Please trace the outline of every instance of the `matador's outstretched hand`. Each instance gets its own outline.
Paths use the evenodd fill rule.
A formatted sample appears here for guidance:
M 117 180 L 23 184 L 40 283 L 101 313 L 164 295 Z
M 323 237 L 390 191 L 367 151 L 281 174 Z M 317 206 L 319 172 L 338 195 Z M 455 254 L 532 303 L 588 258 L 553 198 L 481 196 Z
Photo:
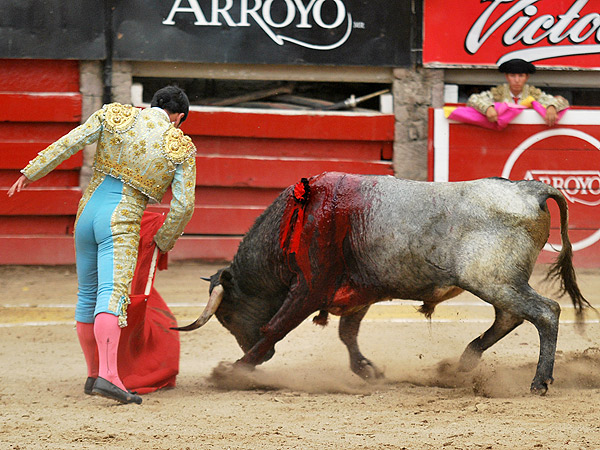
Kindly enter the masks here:
M 23 189 L 27 187 L 32 181 L 28 179 L 25 175 L 21 175 L 18 180 L 14 183 L 8 191 L 7 196 L 8 194 L 8 198 L 13 196 L 15 192 L 19 192 Z

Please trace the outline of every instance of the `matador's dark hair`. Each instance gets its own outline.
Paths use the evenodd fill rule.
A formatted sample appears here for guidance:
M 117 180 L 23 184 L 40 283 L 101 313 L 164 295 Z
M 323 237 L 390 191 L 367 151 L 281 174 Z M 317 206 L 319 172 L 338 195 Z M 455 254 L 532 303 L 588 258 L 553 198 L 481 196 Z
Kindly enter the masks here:
M 175 86 L 167 86 L 156 91 L 152 99 L 151 104 L 152 107 L 159 107 L 171 113 L 183 113 L 184 115 L 182 122 L 187 118 L 189 111 L 189 99 L 183 90 Z

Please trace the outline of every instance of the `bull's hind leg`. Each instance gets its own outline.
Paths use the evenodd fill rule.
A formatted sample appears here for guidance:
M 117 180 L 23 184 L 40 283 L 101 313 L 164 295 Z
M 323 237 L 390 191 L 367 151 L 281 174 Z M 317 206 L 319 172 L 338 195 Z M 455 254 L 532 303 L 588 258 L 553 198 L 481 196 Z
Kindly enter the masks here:
M 543 395 L 548 390 L 548 383 L 552 383 L 559 322 L 560 308 L 558 303 L 539 294 L 526 284 L 522 286 L 502 285 L 504 286 L 491 285 L 482 292 L 476 293 L 479 297 L 492 304 L 495 308 L 503 310 L 517 318 L 526 320 L 532 323 L 538 331 L 540 342 L 540 350 L 536 373 L 531 385 L 531 391 Z
M 338 330 L 340 339 L 346 346 L 349 353 L 351 370 L 365 380 L 370 380 L 383 378 L 383 372 L 378 369 L 371 361 L 363 356 L 359 349 L 357 341 L 357 337 L 359 330 L 361 321 L 370 307 L 366 306 L 351 314 L 347 315 L 341 317 Z
M 512 314 L 498 308 L 494 306 L 495 312 L 495 320 L 491 327 L 479 337 L 470 342 L 460 358 L 459 369 L 463 371 L 468 371 L 473 369 L 478 363 L 481 357 L 482 353 L 513 330 L 523 322 L 522 318 L 517 317 Z

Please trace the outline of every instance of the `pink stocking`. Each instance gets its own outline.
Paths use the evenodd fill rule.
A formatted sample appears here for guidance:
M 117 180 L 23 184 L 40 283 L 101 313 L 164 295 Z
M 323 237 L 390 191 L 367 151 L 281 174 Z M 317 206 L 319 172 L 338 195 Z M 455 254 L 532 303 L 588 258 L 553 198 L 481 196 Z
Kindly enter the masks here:
M 118 324 L 118 317 L 109 313 L 100 313 L 95 316 L 94 331 L 98 348 L 99 360 L 99 376 L 114 384 L 120 388 L 126 390 L 118 375 L 117 362 L 117 355 L 121 329 Z
M 79 339 L 80 345 L 83 351 L 87 366 L 87 376 L 95 378 L 98 376 L 99 365 L 98 360 L 98 354 L 96 341 L 94 333 L 94 323 L 89 323 L 77 322 L 76 325 L 77 334 Z

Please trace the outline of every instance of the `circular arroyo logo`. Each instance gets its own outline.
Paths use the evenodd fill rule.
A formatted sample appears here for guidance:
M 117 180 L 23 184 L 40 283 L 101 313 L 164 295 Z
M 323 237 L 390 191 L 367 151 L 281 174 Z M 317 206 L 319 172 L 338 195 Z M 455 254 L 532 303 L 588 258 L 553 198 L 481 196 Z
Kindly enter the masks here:
M 586 248 L 600 240 L 599 220 L 596 206 L 600 205 L 600 170 L 596 170 L 600 165 L 600 140 L 580 130 L 563 128 L 544 131 L 530 136 L 512 151 L 503 168 L 502 177 L 513 179 L 535 179 L 554 186 L 564 194 L 569 204 L 570 229 L 578 228 L 585 231 L 582 235 L 578 234 L 577 240 L 572 239 L 574 251 Z M 560 248 L 560 244 L 551 244 L 547 243 L 543 250 L 553 251 Z

